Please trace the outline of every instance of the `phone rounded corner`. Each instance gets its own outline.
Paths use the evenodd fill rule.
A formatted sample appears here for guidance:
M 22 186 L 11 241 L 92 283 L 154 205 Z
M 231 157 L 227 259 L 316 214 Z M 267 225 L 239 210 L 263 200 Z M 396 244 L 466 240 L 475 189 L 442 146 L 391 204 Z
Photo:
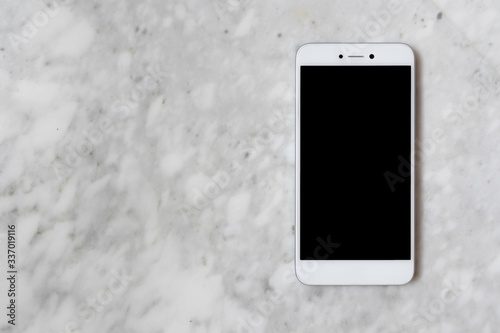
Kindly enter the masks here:
M 404 286 L 402 285 L 406 285 L 410 283 L 411 283 L 415 276 L 415 271 L 413 266 L 412 269 L 408 274 L 409 275 L 405 277 L 402 282 L 397 285 L 399 285 Z
M 413 61 L 414 63 L 415 59 L 415 52 L 414 50 L 409 44 L 401 42 L 402 43 L 397 43 L 399 44 L 407 50 Z
M 303 276 L 301 276 L 301 275 L 297 269 L 297 260 L 295 263 L 295 267 L 294 271 L 296 279 L 303 285 L 308 286 L 312 286 L 311 284 L 306 281 L 305 280 Z
M 306 48 L 307 48 L 314 44 L 316 43 L 314 43 L 308 42 L 303 44 L 297 49 L 296 54 L 296 62 L 299 57 L 301 52 L 302 53 Z

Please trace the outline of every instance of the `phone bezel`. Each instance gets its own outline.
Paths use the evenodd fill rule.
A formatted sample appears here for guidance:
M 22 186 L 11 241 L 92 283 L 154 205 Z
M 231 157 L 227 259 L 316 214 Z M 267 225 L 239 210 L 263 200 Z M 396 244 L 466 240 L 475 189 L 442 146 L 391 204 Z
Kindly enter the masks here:
M 298 49 L 296 57 L 296 207 L 295 270 L 298 280 L 307 285 L 400 285 L 408 283 L 413 277 L 414 273 L 415 253 L 414 249 L 415 229 L 415 172 L 414 168 L 415 136 L 415 63 L 413 50 L 408 45 L 401 43 L 310 43 L 302 46 Z M 381 65 L 411 65 L 411 71 L 411 260 L 300 260 L 300 103 L 300 67 L 306 65 L 324 66 Z M 373 59 L 369 58 L 370 53 L 374 55 Z M 339 58 L 340 53 L 343 57 Z

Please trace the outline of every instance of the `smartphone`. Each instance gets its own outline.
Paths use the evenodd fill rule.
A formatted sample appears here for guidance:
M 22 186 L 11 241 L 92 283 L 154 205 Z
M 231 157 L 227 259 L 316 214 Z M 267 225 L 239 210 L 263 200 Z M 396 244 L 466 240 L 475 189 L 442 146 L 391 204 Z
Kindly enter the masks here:
M 408 45 L 400 43 L 312 43 L 301 46 L 296 55 L 296 256 L 295 265 L 297 278 L 306 285 L 400 285 L 411 281 L 414 271 L 414 204 L 415 86 L 414 53 Z

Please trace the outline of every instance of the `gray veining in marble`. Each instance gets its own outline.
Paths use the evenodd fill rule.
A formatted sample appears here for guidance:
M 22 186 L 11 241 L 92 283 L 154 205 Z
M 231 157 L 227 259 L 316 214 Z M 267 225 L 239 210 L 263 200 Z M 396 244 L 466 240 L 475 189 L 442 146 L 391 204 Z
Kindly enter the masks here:
M 17 225 L 17 326 L 7 324 L 6 310 L 0 315 L 2 332 L 51 333 L 74 332 L 364 332 L 496 332 L 499 325 L 500 230 L 498 226 L 500 186 L 499 86 L 500 48 L 498 41 L 500 4 L 489 0 L 359 1 L 258 1 L 254 0 L 118 1 L 31 0 L 22 3 L 2 1 L 0 27 L 0 272 L 6 272 L 7 225 Z M 316 41 L 388 41 L 409 43 L 417 54 L 417 171 L 417 275 L 409 285 L 384 287 L 311 287 L 300 284 L 294 276 L 294 54 L 301 44 Z M 7 281 L 0 282 L 1 307 L 7 306 Z M 323 195 L 331 195 L 335 189 L 325 188 Z M 330 214 L 335 217 L 335 201 Z

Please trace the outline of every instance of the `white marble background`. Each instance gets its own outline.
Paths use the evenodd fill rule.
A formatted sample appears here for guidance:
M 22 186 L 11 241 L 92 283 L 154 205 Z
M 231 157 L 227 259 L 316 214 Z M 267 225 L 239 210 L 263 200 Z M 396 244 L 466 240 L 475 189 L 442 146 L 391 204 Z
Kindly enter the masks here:
M 1 332 L 153 332 L 497 332 L 500 322 L 500 256 L 499 199 L 500 191 L 500 115 L 498 111 L 500 4 L 492 0 L 356 1 L 260 1 L 252 0 L 122 1 L 30 0 L 21 2 L 2 1 L 0 15 L 0 272 L 6 272 L 6 236 L 8 223 L 17 225 L 18 298 L 16 327 L 7 324 L 6 309 L 0 313 Z M 417 54 L 418 157 L 417 275 L 409 285 L 384 287 L 311 287 L 300 284 L 293 275 L 294 229 L 294 56 L 300 44 L 315 41 L 400 41 L 410 44 Z M 7 284 L 3 277 L 0 284 L 1 308 L 5 309 Z M 325 188 L 321 195 L 332 195 L 335 189 Z

